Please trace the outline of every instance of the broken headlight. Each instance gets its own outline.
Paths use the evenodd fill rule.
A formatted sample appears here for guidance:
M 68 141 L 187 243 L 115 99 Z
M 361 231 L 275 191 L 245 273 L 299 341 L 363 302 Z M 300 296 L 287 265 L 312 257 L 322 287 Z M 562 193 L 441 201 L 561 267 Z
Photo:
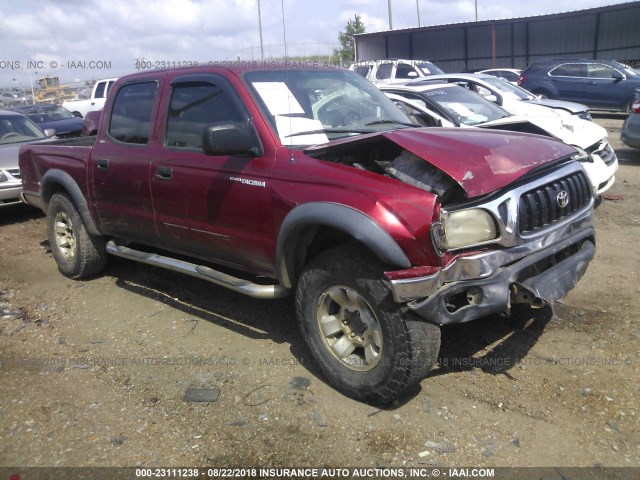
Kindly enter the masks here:
M 450 212 L 443 212 L 441 217 L 439 233 L 437 240 L 440 251 L 452 250 L 482 244 L 493 240 L 497 238 L 499 234 L 494 218 L 487 210 L 477 208 Z

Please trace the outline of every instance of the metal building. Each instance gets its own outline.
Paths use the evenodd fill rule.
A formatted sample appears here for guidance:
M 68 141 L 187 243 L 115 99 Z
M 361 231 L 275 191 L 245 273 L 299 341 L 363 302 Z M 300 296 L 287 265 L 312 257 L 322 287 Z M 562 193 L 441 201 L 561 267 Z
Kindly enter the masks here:
M 564 56 L 619 60 L 637 67 L 640 62 L 640 0 L 611 6 L 556 14 L 425 27 L 357 35 L 355 39 L 357 61 L 393 58 L 430 60 L 446 71 L 455 72 L 467 69 L 500 67 L 509 68 L 523 68 L 533 60 L 542 57 Z

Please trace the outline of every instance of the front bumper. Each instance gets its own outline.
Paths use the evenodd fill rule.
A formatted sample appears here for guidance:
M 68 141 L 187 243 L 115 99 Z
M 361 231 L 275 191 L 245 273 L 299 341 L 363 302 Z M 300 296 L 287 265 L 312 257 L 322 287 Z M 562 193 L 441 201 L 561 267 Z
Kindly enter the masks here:
M 442 325 L 466 322 L 493 314 L 508 311 L 513 303 L 529 303 L 535 306 L 548 304 L 566 295 L 579 281 L 595 253 L 595 233 L 592 227 L 587 227 L 576 234 L 540 249 L 532 251 L 533 245 L 524 245 L 505 250 L 498 250 L 466 257 L 460 257 L 446 268 L 435 274 L 419 278 L 391 280 L 391 288 L 396 302 L 407 303 L 408 308 L 430 322 Z
M 23 188 L 21 182 L 10 181 L 0 182 L 0 207 L 21 203 L 21 199 L 20 196 L 22 192 Z

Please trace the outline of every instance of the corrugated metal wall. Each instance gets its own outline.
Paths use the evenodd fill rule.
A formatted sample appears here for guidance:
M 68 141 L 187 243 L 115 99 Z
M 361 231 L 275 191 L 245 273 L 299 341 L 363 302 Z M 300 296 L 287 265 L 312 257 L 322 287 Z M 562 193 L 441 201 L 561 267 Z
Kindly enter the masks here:
M 572 56 L 640 62 L 640 1 L 611 6 L 554 15 L 451 25 L 360 35 L 356 37 L 356 50 L 357 60 L 369 60 L 389 58 L 426 59 L 434 62 L 444 70 L 451 72 L 474 68 L 505 67 L 522 68 L 537 57 Z

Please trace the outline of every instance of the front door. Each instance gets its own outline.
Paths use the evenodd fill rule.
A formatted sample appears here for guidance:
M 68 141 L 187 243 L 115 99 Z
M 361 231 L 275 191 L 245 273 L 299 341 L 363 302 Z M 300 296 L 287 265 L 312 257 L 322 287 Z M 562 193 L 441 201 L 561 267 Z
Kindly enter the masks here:
M 272 270 L 274 244 L 270 176 L 273 159 L 226 155 L 218 156 L 206 155 L 203 151 L 203 135 L 207 126 L 231 122 L 246 123 L 249 116 L 233 90 L 223 78 L 209 74 L 196 74 L 179 77 L 169 85 L 161 108 L 167 119 L 163 140 L 164 148 L 152 161 L 150 182 L 155 214 L 156 225 L 161 242 L 169 249 L 227 264 L 248 266 L 257 271 Z

